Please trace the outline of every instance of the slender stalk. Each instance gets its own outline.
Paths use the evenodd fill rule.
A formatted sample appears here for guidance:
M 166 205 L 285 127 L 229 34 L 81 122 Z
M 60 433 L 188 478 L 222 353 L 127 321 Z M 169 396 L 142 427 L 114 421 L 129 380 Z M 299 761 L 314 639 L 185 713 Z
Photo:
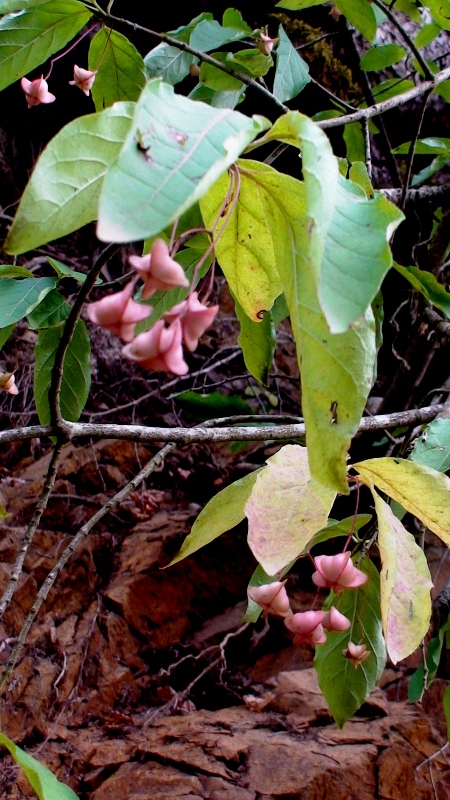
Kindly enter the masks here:
M 420 134 L 423 122 L 428 101 L 428 100 L 432 91 L 431 89 L 424 93 L 422 101 L 422 105 L 419 119 L 414 136 L 411 141 L 408 153 L 406 171 L 402 189 L 400 204 L 400 208 L 404 210 L 406 203 L 407 194 L 410 185 L 415 152 L 417 144 Z

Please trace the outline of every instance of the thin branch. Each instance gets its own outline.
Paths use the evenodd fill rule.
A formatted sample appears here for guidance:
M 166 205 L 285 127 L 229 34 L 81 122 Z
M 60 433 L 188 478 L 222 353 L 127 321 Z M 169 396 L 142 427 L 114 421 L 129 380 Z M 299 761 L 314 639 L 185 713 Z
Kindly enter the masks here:
M 434 330 L 440 333 L 442 336 L 450 338 L 450 322 L 444 320 L 430 305 L 423 310 L 423 316 L 429 324 L 430 323 Z
M 146 480 L 152 472 L 162 464 L 166 455 L 174 449 L 176 444 L 168 442 L 129 483 L 118 492 L 81 527 L 61 555 L 59 559 L 47 576 L 40 588 L 31 609 L 26 618 L 11 654 L 0 679 L 0 694 L 3 691 L 12 673 L 24 646 L 29 631 L 42 605 L 45 601 L 59 574 L 75 550 L 81 542 L 101 519 L 124 500 Z
M 207 424 L 190 428 L 176 427 L 172 428 L 150 427 L 134 425 L 80 423 L 64 422 L 64 434 L 68 440 L 74 440 L 80 437 L 121 439 L 131 441 L 151 443 L 158 442 L 197 443 L 205 442 L 260 441 L 271 439 L 279 441 L 302 437 L 306 432 L 304 423 L 294 424 L 236 427 L 232 427 L 233 422 L 239 422 L 242 418 L 229 417 L 211 421 L 214 426 L 219 424 L 228 426 L 211 430 Z M 432 406 L 370 417 L 362 417 L 357 433 L 393 428 L 397 427 L 422 424 L 432 421 L 443 408 L 443 404 L 437 404 Z M 58 427 L 37 425 L 0 432 L 0 444 L 13 441 L 17 441 L 54 435 L 58 433 Z M 266 417 L 254 416 L 248 417 L 251 421 L 275 419 L 270 414 Z
M 372 164 L 371 145 L 369 124 L 368 120 L 363 120 L 362 125 L 364 138 L 365 148 L 365 162 L 369 179 L 372 179 Z
M 408 189 L 406 196 L 406 204 L 412 204 L 420 202 L 429 202 L 433 201 L 436 207 L 441 205 L 444 200 L 450 197 L 450 183 L 440 184 L 442 185 L 428 186 L 423 186 L 417 189 Z M 398 204 L 401 199 L 403 190 L 399 188 L 386 188 L 379 191 L 394 203 Z
M 401 23 L 393 12 L 380 0 L 371 0 L 378 8 L 380 8 L 393 25 L 398 31 L 401 36 L 420 66 L 426 79 L 431 80 L 433 79 L 433 75 L 427 63 L 424 59 L 421 53 Z
M 70 313 L 65 323 L 61 338 L 56 352 L 49 391 L 49 402 L 51 423 L 59 429 L 64 428 L 64 423 L 60 407 L 60 395 L 63 376 L 64 360 L 84 304 L 90 293 L 105 263 L 120 249 L 121 245 L 113 243 L 108 245 L 101 254 L 88 273 L 85 280 L 80 289 Z
M 50 495 L 56 479 L 61 451 L 63 444 L 55 445 L 51 458 L 43 487 L 34 513 L 22 538 L 10 578 L 3 595 L 0 600 L 0 621 L 11 600 L 17 587 L 27 553 L 42 516 L 47 506 Z
M 195 56 L 201 61 L 207 63 L 216 68 L 231 75 L 239 80 L 246 85 L 255 89 L 276 105 L 279 111 L 286 112 L 290 109 L 278 100 L 273 93 L 268 90 L 263 84 L 246 74 L 234 69 L 228 65 L 221 62 L 204 52 L 190 46 L 186 43 L 179 40 L 174 37 L 163 34 L 123 18 L 112 15 L 98 8 L 95 13 L 105 20 L 131 27 L 135 30 L 140 31 L 181 50 Z
M 401 209 L 404 210 L 406 203 L 406 197 L 410 184 L 412 175 L 412 171 L 417 143 L 419 138 L 423 123 L 428 100 L 432 91 L 431 89 L 423 95 L 421 110 L 415 132 L 409 146 L 405 176 L 402 189 L 401 199 L 399 204 Z
M 335 103 L 339 105 L 350 112 L 354 112 L 356 109 L 350 104 L 342 100 L 332 92 L 315 79 L 311 77 L 311 83 L 312 83 L 325 94 Z

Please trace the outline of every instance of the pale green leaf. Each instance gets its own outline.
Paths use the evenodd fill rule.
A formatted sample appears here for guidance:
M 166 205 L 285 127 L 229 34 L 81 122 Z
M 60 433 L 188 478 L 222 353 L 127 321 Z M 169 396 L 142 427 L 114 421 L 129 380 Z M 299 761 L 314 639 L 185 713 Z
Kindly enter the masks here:
M 446 316 L 450 318 L 450 294 L 446 289 L 444 285 L 438 282 L 435 276 L 431 273 L 413 266 L 408 267 L 404 267 L 394 262 L 393 266 L 416 290 L 421 292 L 426 298 L 430 302 L 442 311 Z
M 17 14 L 5 16 L 0 21 L 0 90 L 27 74 L 44 62 L 52 55 L 60 50 L 83 28 L 92 15 L 79 0 L 52 0 Z
M 350 163 L 357 162 L 364 162 L 365 158 L 365 141 L 361 123 L 358 122 L 345 125 L 343 136 L 346 147 L 346 157 Z
M 39 800 L 77 800 L 77 797 L 70 787 L 58 781 L 55 775 L 46 767 L 30 755 L 16 745 L 4 734 L 0 732 L 0 744 L 7 748 L 15 762 L 19 765 L 24 772 L 33 790 L 36 794 Z
M 200 513 L 195 521 L 190 533 L 186 538 L 179 552 L 171 562 L 170 566 L 182 560 L 213 541 L 223 533 L 236 526 L 245 519 L 245 506 L 258 476 L 264 468 L 260 468 L 222 490 L 210 500 Z
M 102 241 L 130 241 L 142 239 L 159 232 L 203 196 L 219 177 L 236 159 L 246 147 L 269 123 L 262 117 L 248 118 L 238 112 L 227 109 L 217 109 L 175 94 L 172 87 L 156 79 L 147 84 L 138 102 L 132 124 L 119 157 L 107 172 L 101 193 L 97 234 Z
M 428 631 L 431 615 L 431 600 L 430 591 L 433 586 L 426 558 L 422 550 L 417 544 L 413 536 L 407 531 L 388 504 L 372 489 L 378 521 L 378 541 L 382 565 L 380 579 L 382 624 L 388 653 L 393 664 L 408 657 L 417 649 Z
M 201 83 L 200 83 L 189 93 L 188 97 L 193 100 L 199 100 L 216 108 L 228 108 L 233 109 L 245 98 L 245 88 L 243 83 L 237 91 L 216 91 Z
M 202 12 L 191 20 L 186 26 L 179 26 L 177 29 L 169 31 L 167 34 L 177 39 L 188 44 L 192 33 L 197 26 L 204 20 L 213 20 L 213 14 L 209 12 Z
M 245 33 L 246 36 L 251 36 L 253 32 L 252 30 L 243 19 L 241 12 L 235 8 L 229 8 L 224 11 L 222 20 L 222 24 L 224 28 L 229 28 L 241 30 Z
M 276 338 L 274 326 L 270 312 L 264 314 L 261 322 L 255 322 L 249 318 L 240 305 L 235 299 L 235 311 L 240 324 L 240 333 L 237 341 L 242 350 L 245 364 L 250 374 L 265 386 L 269 386 L 269 373 L 273 360 L 276 342 Z
M 66 420 L 76 422 L 84 408 L 89 392 L 91 375 L 90 364 L 90 347 L 89 338 L 85 324 L 80 318 L 76 326 L 74 334 L 65 357 L 60 397 L 62 417 Z M 59 344 L 64 327 L 62 324 L 54 327 L 44 328 L 39 331 L 35 347 L 34 397 L 37 411 L 41 424 L 45 425 L 50 423 L 50 413 L 48 395 L 56 352 Z
M 116 31 L 102 27 L 91 41 L 89 51 L 89 70 L 98 70 L 91 92 L 97 111 L 101 111 L 119 101 L 136 101 L 140 94 L 146 82 L 145 65 L 141 55 L 127 37 Z
M 279 261 L 275 242 L 272 233 L 272 227 L 277 223 L 276 212 L 264 186 L 259 184 L 258 171 L 267 171 L 266 167 L 256 162 L 244 160 L 240 163 L 241 171 L 239 196 L 227 219 L 227 224 L 216 244 L 215 253 L 228 282 L 232 294 L 248 317 L 258 323 L 271 309 L 275 299 L 281 292 L 282 288 L 277 269 Z M 210 228 L 217 217 L 230 184 L 229 175 L 224 175 L 201 200 L 200 205 L 206 228 Z M 225 220 L 221 219 L 215 232 L 222 227 Z
M 2 265 L 0 268 L 0 278 L 33 278 L 33 273 L 29 270 L 24 267 L 13 265 Z
M 28 325 L 32 329 L 36 330 L 55 326 L 59 325 L 66 320 L 70 313 L 71 307 L 65 300 L 57 289 L 53 289 L 45 297 L 27 316 Z
M 50 0 L 0 0 L 0 15 L 4 15 L 10 13 L 24 10 L 47 3 Z
M 398 45 L 392 43 L 383 45 L 375 45 L 368 50 L 362 58 L 360 64 L 362 69 L 366 71 L 376 71 L 387 68 L 400 61 L 406 56 L 406 52 L 404 48 Z
M 226 72 L 208 63 L 203 62 L 200 69 L 199 79 L 202 85 L 217 92 L 241 92 L 244 86 L 241 80 Z M 217 61 L 227 66 L 232 66 L 228 62 L 227 54 L 222 52 L 217 52 L 212 54 Z
M 251 33 L 251 29 L 243 29 L 242 24 L 238 27 L 222 27 L 218 21 L 214 20 L 203 20 L 196 26 L 191 35 L 189 44 L 193 48 L 202 52 L 209 52 L 218 48 L 226 44 L 241 40 Z
M 57 278 L 27 278 L 22 280 L 10 278 L 3 279 L 0 284 L 0 327 L 3 328 L 17 322 L 32 311 L 57 284 Z
M 145 56 L 144 61 L 147 78 L 153 78 L 157 77 L 172 85 L 175 85 L 183 80 L 189 73 L 191 65 L 198 63 L 198 59 L 189 53 L 185 52 L 174 46 L 169 45 L 165 43 L 161 43 L 154 48 Z
M 410 460 L 395 458 L 384 457 L 376 459 L 371 459 L 352 465 L 357 471 L 363 483 L 369 486 L 374 485 L 400 504 L 409 512 L 415 516 L 444 541 L 450 548 L 450 479 L 445 475 L 435 470 Z
M 271 56 L 261 52 L 258 48 L 242 49 L 235 53 L 228 53 L 226 57 L 226 63 L 235 70 L 243 72 L 253 77 L 257 78 L 265 76 L 269 70 L 273 65 L 273 60 Z
M 433 20 L 444 30 L 450 30 L 450 0 L 425 0 L 423 4 L 430 12 Z
M 350 167 L 348 176 L 351 181 L 361 187 L 368 199 L 373 199 L 374 195 L 374 190 L 365 163 L 356 160 Z
M 319 300 L 332 333 L 342 333 L 362 317 L 377 293 L 386 274 L 392 265 L 392 254 L 388 243 L 393 233 L 404 218 L 403 213 L 378 192 L 373 199 L 367 199 L 364 190 L 351 181 L 340 178 L 335 212 L 327 234 L 324 257 L 318 284 Z
M 60 279 L 67 278 L 73 279 L 80 283 L 84 283 L 86 279 L 87 275 L 72 268 L 64 264 L 58 260 L 47 256 L 47 260 L 51 267 L 53 268 Z M 104 282 L 100 278 L 96 278 L 95 285 L 100 285 Z
M 432 177 L 447 165 L 450 159 L 450 155 L 441 155 L 434 158 L 430 165 L 423 169 L 411 179 L 411 188 L 417 188 L 428 182 Z
M 434 90 L 434 94 L 442 97 L 446 103 L 450 103 L 450 79 L 439 84 Z
M 413 81 L 406 79 L 399 80 L 398 78 L 393 78 L 380 83 L 371 90 L 377 103 L 382 102 L 390 98 L 406 92 L 412 89 L 415 85 Z
M 412 460 L 423 465 L 431 468 L 439 472 L 447 472 L 450 468 L 450 419 L 441 418 L 437 418 L 427 425 L 421 435 L 415 441 L 414 447 L 409 457 Z
M 432 22 L 424 25 L 421 29 L 416 36 L 414 40 L 415 45 L 419 48 L 427 47 L 441 32 L 441 28 L 436 22 Z
M 450 138 L 440 137 L 428 137 L 423 139 L 419 139 L 415 145 L 415 155 L 441 155 L 450 157 Z M 410 140 L 392 150 L 393 154 L 408 155 L 411 144 Z
M 312 478 L 309 470 L 307 449 L 298 445 L 286 445 L 267 461 L 267 467 L 258 477 L 245 508 L 249 526 L 248 541 L 254 556 L 268 574 L 274 575 L 299 555 L 315 534 L 325 526 L 336 492 Z
M 395 6 L 396 10 L 403 13 L 409 17 L 420 25 L 423 24 L 423 20 L 420 9 L 414 1 L 415 0 L 397 0 Z
M 0 328 L 0 351 L 9 338 L 15 327 L 15 323 L 10 325 L 9 326 Z
M 353 715 L 367 699 L 382 675 L 386 661 L 386 649 L 382 631 L 380 605 L 379 575 L 373 563 L 366 558 L 357 566 L 370 577 L 368 582 L 358 589 L 346 590 L 335 596 L 332 592 L 323 609 L 328 610 L 333 605 L 351 621 L 351 627 L 348 631 L 328 633 L 326 643 L 317 647 L 314 663 L 318 675 L 319 685 L 326 699 L 331 712 L 340 729 Z M 355 644 L 364 644 L 371 654 L 368 659 L 356 668 L 341 653 L 346 649 L 350 640 Z
M 309 73 L 309 67 L 293 46 L 289 38 L 286 34 L 282 26 L 279 27 L 279 43 L 277 49 L 277 64 L 273 88 L 273 92 L 276 98 L 283 103 L 297 96 L 304 88 L 311 79 Z
M 97 209 L 102 181 L 108 167 L 118 155 L 130 125 L 133 108 L 132 103 L 120 103 L 100 113 L 79 117 L 64 127 L 47 146 L 39 158 L 29 183 L 26 188 L 5 244 L 6 252 L 15 254 L 26 252 L 74 231 L 97 218 Z
M 352 25 L 371 43 L 375 36 L 377 28 L 377 24 L 375 15 L 373 9 L 368 0 L 335 0 L 335 5 Z

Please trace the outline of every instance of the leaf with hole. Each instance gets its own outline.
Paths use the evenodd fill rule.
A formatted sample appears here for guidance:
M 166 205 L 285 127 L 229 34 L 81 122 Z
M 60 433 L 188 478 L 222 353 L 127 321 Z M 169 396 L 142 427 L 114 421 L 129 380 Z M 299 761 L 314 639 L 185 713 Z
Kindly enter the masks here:
M 248 145 L 269 123 L 262 117 L 248 118 L 238 112 L 227 109 L 217 109 L 175 94 L 172 87 L 153 79 L 146 86 L 137 104 L 131 127 L 119 156 L 107 172 L 101 193 L 97 234 L 102 241 L 115 241 L 124 242 L 142 239 L 158 233 L 202 197 Z
M 5 252 L 17 254 L 34 249 L 48 242 L 69 234 L 97 218 L 97 208 L 102 182 L 108 167 L 118 156 L 131 122 L 134 105 L 130 103 L 120 103 L 100 113 L 79 117 L 64 127 L 49 143 L 39 158 L 23 196 L 5 244 Z

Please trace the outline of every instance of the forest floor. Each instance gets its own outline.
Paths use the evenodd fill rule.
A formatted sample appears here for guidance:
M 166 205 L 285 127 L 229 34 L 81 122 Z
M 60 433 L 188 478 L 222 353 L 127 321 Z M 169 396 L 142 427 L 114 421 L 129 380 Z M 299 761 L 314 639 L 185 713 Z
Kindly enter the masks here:
M 418 653 L 398 668 L 388 665 L 380 685 L 352 720 L 340 731 L 329 714 L 312 666 L 313 652 L 307 645 L 295 647 L 278 619 L 242 625 L 248 580 L 255 566 L 245 540 L 245 525 L 239 526 L 193 556 L 165 571 L 202 506 L 215 492 L 262 464 L 279 447 L 268 442 L 259 444 L 178 447 L 149 481 L 105 518 L 82 543 L 58 579 L 27 638 L 27 643 L 2 702 L 2 730 L 70 784 L 81 800 L 152 800 L 158 798 L 233 800 L 446 800 L 450 791 L 450 758 L 441 698 L 447 681 L 437 678 L 419 706 L 407 703 L 407 683 L 421 659 Z M 28 554 L 18 588 L 0 626 L 0 663 L 5 664 L 39 587 L 76 530 L 158 450 L 125 442 L 103 441 L 66 444 L 53 494 Z M 33 512 L 51 457 L 39 441 L 11 448 L 1 469 L 0 498 L 9 515 L 0 522 L 0 591 L 6 586 L 25 527 Z M 114 393 L 114 403 L 133 407 L 116 414 L 113 421 L 147 421 L 151 421 L 178 424 L 180 411 L 160 388 L 135 417 L 132 399 L 138 392 L 126 384 L 128 392 Z M 293 348 L 287 331 L 277 354 L 278 387 L 286 379 L 283 411 L 296 414 Z M 313 596 L 309 562 L 299 561 L 288 581 L 294 611 L 308 609 Z M 1 761 L 0 797 L 17 800 L 33 796 L 25 779 L 6 755 Z M 437 593 L 450 578 L 450 560 L 444 547 L 431 536 L 427 553 Z M 114 381 L 102 375 L 102 358 L 111 371 L 111 352 L 97 347 L 96 377 L 98 389 L 88 413 L 107 409 L 106 396 Z M 249 381 L 241 379 L 231 388 L 252 405 L 271 402 L 269 396 L 244 393 Z M 224 378 L 223 372 L 209 372 L 208 391 Z M 229 346 L 236 342 L 231 328 Z

